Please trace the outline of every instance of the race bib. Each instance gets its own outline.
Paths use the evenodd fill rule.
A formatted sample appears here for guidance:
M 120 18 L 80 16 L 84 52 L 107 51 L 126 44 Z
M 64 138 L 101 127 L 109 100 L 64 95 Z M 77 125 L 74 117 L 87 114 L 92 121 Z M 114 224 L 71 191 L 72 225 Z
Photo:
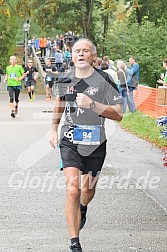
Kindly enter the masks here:
M 10 76 L 10 78 L 15 79 L 17 77 L 16 74 L 17 73 L 11 73 Z
M 91 145 L 99 145 L 100 143 L 100 125 L 88 125 L 90 126 L 84 125 L 75 125 L 74 128 L 73 138 L 73 142 L 74 144 Z
M 46 78 L 47 81 L 52 81 L 52 78 L 48 76 Z

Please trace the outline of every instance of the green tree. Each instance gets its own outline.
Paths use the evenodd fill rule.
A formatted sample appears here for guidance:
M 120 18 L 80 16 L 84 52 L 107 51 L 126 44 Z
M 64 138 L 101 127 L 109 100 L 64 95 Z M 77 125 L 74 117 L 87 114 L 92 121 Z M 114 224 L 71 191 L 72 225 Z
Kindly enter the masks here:
M 124 2 L 128 3 L 126 2 L 130 3 L 129 7 L 133 7 L 133 10 L 135 14 L 137 22 L 140 24 L 142 23 L 143 18 L 148 17 L 148 20 L 158 25 L 158 19 L 162 18 L 162 17 L 166 18 L 167 14 L 167 10 L 164 8 L 166 5 L 166 0 L 130 0 L 132 1 L 127 0 Z
M 10 5 L 10 1 L 3 1 L 3 3 L 4 4 L 0 5 L 0 37 L 1 41 L 0 46 L 0 50 L 1 56 L 0 61 L 1 65 L 5 68 L 5 67 L 8 63 L 10 55 L 14 53 L 15 46 L 16 42 L 16 36 L 18 27 L 17 26 L 17 21 L 16 14 L 11 4 Z
M 130 55 L 134 55 L 137 59 L 137 60 L 140 65 L 140 83 L 145 83 L 152 87 L 156 87 L 156 79 L 159 75 L 162 70 L 162 60 L 167 53 L 166 43 L 167 27 L 167 21 L 163 22 L 159 21 L 159 25 L 158 26 L 151 22 L 147 21 L 143 21 L 140 26 L 137 22 L 131 23 L 124 20 L 124 22 L 118 22 L 112 27 L 110 27 L 108 35 L 105 42 L 107 50 L 107 53 L 113 60 L 122 59 L 126 62 L 128 61 Z

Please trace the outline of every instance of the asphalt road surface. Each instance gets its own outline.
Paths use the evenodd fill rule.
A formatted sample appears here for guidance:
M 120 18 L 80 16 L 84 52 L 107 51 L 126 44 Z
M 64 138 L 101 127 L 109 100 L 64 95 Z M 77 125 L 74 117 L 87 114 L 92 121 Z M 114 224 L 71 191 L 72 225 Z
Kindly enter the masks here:
M 0 100 L 0 196 L 0 252 L 67 252 L 70 244 L 64 215 L 65 187 L 63 175 L 59 170 L 59 155 L 58 150 L 52 150 L 48 143 L 49 134 L 51 123 L 53 103 L 44 102 L 44 96 L 36 96 L 36 100 L 30 104 L 27 94 L 21 94 L 19 112 L 16 118 L 10 117 L 7 93 L 0 93 Z M 108 139 L 107 155 L 97 188 L 96 195 L 88 208 L 87 222 L 81 233 L 80 239 L 84 252 L 167 252 L 167 170 L 162 165 L 162 154 L 161 150 L 121 129 L 119 124 L 108 120 L 106 124 Z

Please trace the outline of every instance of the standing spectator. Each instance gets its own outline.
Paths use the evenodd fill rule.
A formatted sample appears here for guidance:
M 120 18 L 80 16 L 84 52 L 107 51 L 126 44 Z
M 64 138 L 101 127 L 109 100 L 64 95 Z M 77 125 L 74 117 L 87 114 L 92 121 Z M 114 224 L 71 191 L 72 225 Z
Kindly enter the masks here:
M 116 69 L 114 65 L 114 62 L 111 60 L 110 60 L 109 56 L 103 56 L 103 61 L 107 63 L 109 68 L 110 70 L 110 68 L 116 71 Z
M 51 41 L 50 37 L 47 37 L 47 41 L 46 50 L 46 58 L 49 58 L 51 55 Z
M 56 45 L 56 49 L 59 49 L 60 44 L 60 40 L 59 35 L 56 35 L 56 40 L 55 41 Z
M 136 108 L 133 96 L 133 92 L 136 88 L 137 89 L 139 81 L 139 65 L 136 61 L 134 56 L 130 56 L 129 61 L 130 65 L 131 65 L 129 69 L 127 69 L 128 75 L 128 79 L 127 79 L 129 91 L 129 96 L 128 94 L 127 99 L 128 107 L 130 112 L 135 112 L 136 110 Z
M 26 85 L 28 92 L 28 94 L 31 102 L 32 101 L 35 99 L 34 87 L 35 89 L 36 80 L 38 75 L 37 74 L 38 71 L 37 71 L 36 67 L 33 67 L 32 61 L 30 58 L 28 61 L 28 65 L 24 68 L 26 76 Z
M 70 49 L 68 50 L 71 50 L 73 42 L 73 37 L 72 32 L 68 31 L 66 34 L 64 40 L 65 38 L 65 42 L 66 46 Z
M 59 40 L 59 49 L 62 50 L 63 50 L 64 44 L 64 37 L 61 33 Z
M 36 52 L 38 52 L 40 48 L 39 45 L 39 38 L 36 38 L 35 41 L 35 48 Z
M 50 57 L 55 57 L 56 47 L 56 42 L 53 36 L 51 39 L 51 48 Z
M 63 62 L 63 54 L 61 50 L 59 49 L 57 49 L 55 55 L 55 62 L 57 70 L 59 71 L 59 68 L 62 66 Z
M 128 76 L 126 64 L 123 61 L 119 60 L 117 62 L 117 72 L 120 88 L 119 88 L 121 95 L 123 99 L 123 113 L 126 113 L 127 103 L 127 93 L 128 89 L 127 80 L 127 76 Z
M 94 63 L 94 67 L 98 68 L 96 69 L 101 69 L 102 58 L 98 57 L 97 58 Z
M 34 46 L 35 48 L 35 38 L 33 35 L 32 38 L 28 41 L 29 51 L 29 56 L 32 57 L 32 47 Z
M 118 121 L 122 120 L 122 111 L 121 107 L 122 101 L 121 97 L 115 85 L 112 81 L 108 74 L 93 67 L 93 62 L 96 58 L 97 53 L 94 45 L 89 39 L 82 39 L 75 43 L 72 50 L 72 58 L 75 65 L 75 71 L 71 73 L 70 72 L 59 78 L 58 87 L 58 95 L 56 98 L 52 123 L 51 136 L 49 140 L 51 146 L 54 148 L 58 145 L 58 128 L 62 114 L 65 113 L 65 119 L 61 130 L 60 149 L 64 174 L 66 178 L 66 218 L 71 241 L 70 252 L 82 252 L 79 236 L 80 230 L 84 227 L 86 220 L 86 216 L 88 205 L 94 197 L 99 174 L 102 168 L 106 154 L 106 140 L 104 123 L 106 118 Z
M 11 56 L 10 59 L 10 64 L 6 69 L 6 74 L 4 80 L 5 83 L 7 80 L 7 87 L 9 94 L 10 99 L 10 103 L 11 117 L 13 117 L 13 119 L 18 112 L 19 94 L 20 94 L 21 86 L 21 82 L 25 77 L 24 70 L 22 66 L 21 65 L 17 65 L 17 61 L 16 56 Z M 14 103 L 14 99 L 15 101 L 15 106 Z
M 118 84 L 118 80 L 117 73 L 115 70 L 111 69 L 109 69 L 109 67 L 107 63 L 106 62 L 102 62 L 100 67 L 101 69 L 102 70 L 107 73 L 112 77 L 114 83 Z
M 44 58 L 46 56 L 46 52 L 47 40 L 43 35 L 41 39 L 40 37 L 39 44 L 39 45 L 41 52 L 41 59 L 44 55 Z
M 71 53 L 68 47 L 67 48 L 64 53 L 64 57 L 66 65 L 66 69 L 70 68 L 69 67 L 69 63 L 71 59 Z

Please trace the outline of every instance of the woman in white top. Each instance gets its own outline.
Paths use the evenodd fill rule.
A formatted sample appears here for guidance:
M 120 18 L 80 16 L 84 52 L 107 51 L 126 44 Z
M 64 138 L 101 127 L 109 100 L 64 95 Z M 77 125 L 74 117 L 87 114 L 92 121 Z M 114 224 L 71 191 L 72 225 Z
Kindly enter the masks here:
M 127 78 L 128 74 L 126 69 L 127 69 L 126 65 L 123 61 L 119 60 L 117 62 L 117 74 L 119 82 L 120 87 L 119 89 L 123 99 L 123 113 L 126 113 L 127 101 L 127 93 L 128 89 L 127 82 Z

